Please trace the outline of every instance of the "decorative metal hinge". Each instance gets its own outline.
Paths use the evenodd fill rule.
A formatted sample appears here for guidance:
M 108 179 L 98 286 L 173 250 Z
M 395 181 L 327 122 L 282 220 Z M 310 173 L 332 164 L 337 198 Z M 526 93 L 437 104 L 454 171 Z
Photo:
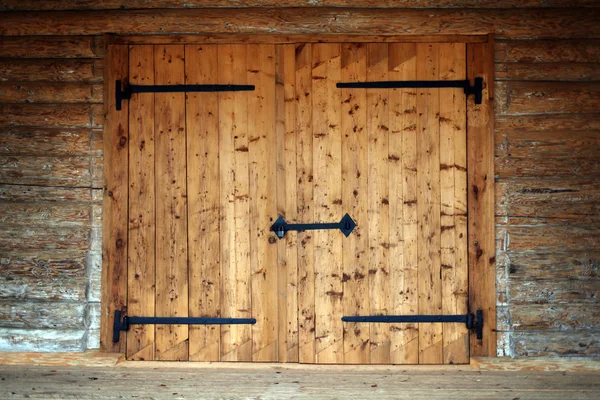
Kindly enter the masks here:
M 337 88 L 354 88 L 377 89 L 384 89 L 388 88 L 392 89 L 407 88 L 462 88 L 467 96 L 473 94 L 475 95 L 475 104 L 482 104 L 483 81 L 483 77 L 476 77 L 474 85 L 472 87 L 469 80 L 454 80 L 432 81 L 425 80 L 419 81 L 387 81 L 365 82 L 342 82 L 337 84 Z
M 390 315 L 368 316 L 343 316 L 341 321 L 348 322 L 381 323 L 465 323 L 468 329 L 475 332 L 477 336 L 477 339 L 481 340 L 483 335 L 483 324 L 484 322 L 482 310 L 477 310 L 476 314 L 468 313 L 465 315 Z
M 356 226 L 357 226 L 353 219 L 346 213 L 338 223 L 323 223 L 301 224 L 288 224 L 281 215 L 270 228 L 276 235 L 280 239 L 282 239 L 288 231 L 322 230 L 340 229 L 347 238 Z
M 116 310 L 114 314 L 113 337 L 113 342 L 118 344 L 121 331 L 128 331 L 130 325 L 145 324 L 166 324 L 197 325 L 205 325 L 256 324 L 256 319 L 252 318 L 219 318 L 197 317 L 130 317 L 118 310 Z
M 131 85 L 126 82 L 123 83 L 117 79 L 115 88 L 116 92 L 116 110 L 121 110 L 121 105 L 122 101 L 131 99 L 131 95 L 134 93 L 159 93 L 194 92 L 215 92 L 238 91 L 254 91 L 256 86 L 252 85 L 211 84 L 203 84 L 159 85 Z

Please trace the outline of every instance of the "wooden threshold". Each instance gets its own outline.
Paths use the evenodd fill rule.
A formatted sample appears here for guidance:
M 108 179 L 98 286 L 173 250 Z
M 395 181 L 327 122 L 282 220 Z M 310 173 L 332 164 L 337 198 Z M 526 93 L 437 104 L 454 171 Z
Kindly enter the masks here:
M 312 364 L 281 363 L 205 362 L 138 361 L 126 361 L 123 353 L 105 353 L 94 350 L 83 352 L 38 353 L 32 352 L 0 352 L 0 365 L 105 367 L 142 368 L 152 368 L 217 369 L 262 370 L 269 369 L 278 370 L 337 371 L 392 371 L 396 370 L 439 371 L 470 370 L 495 371 L 559 371 L 592 372 L 600 371 L 600 360 L 581 360 L 530 358 L 486 357 L 472 358 L 470 364 L 460 365 L 334 365 Z
M 182 44 L 224 44 L 233 43 L 237 44 L 264 43 L 274 44 L 297 43 L 328 43 L 361 42 L 385 43 L 392 42 L 415 43 L 486 43 L 489 35 L 364 35 L 342 34 L 323 34 L 311 35 L 299 34 L 295 35 L 275 34 L 222 34 L 204 35 L 200 34 L 166 35 L 106 35 L 107 44 Z

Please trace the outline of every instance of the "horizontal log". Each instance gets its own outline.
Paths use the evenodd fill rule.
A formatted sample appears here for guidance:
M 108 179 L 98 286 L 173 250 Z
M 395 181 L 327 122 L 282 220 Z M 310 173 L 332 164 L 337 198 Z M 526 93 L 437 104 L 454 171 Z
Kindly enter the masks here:
M 94 126 L 92 119 L 94 108 L 88 104 L 0 104 L 0 126 L 27 126 L 50 127 L 89 127 Z
M 15 36 L 11 37 L 5 36 L 0 36 L 0 57 L 7 58 L 102 58 L 104 54 L 104 40 L 103 36 L 25 36 L 21 37 Z
M 536 281 L 543 280 L 598 280 L 600 277 L 600 252 L 596 249 L 589 249 L 589 251 L 576 251 L 564 253 L 530 253 L 526 252 L 518 253 L 511 253 L 506 255 L 506 264 L 510 280 L 532 280 Z
M 32 249 L 28 251 L 7 252 L 5 246 L 0 257 L 0 299 L 44 300 L 85 301 L 87 281 L 85 248 L 78 251 L 68 250 L 42 251 L 38 249 Z
M 83 351 L 86 337 L 86 329 L 71 330 L 73 329 L 26 329 L 0 328 L 0 351 L 48 352 L 72 352 Z
M 60 204 L 52 203 L 21 203 L 11 202 L 9 203 L 0 203 L 0 223 L 5 225 L 30 227 L 28 228 L 49 226 L 56 227 L 90 227 L 92 220 L 92 206 L 88 204 L 72 203 L 64 203 Z
M 600 335 L 597 330 L 584 330 L 580 331 L 559 332 L 553 331 L 525 332 L 516 332 L 512 333 L 515 349 L 515 356 L 528 357 L 593 357 L 597 358 L 600 354 Z
M 533 225 L 533 226 L 506 226 L 507 240 L 501 247 L 512 253 L 525 251 L 536 252 L 571 253 L 579 251 L 583 252 L 592 251 L 600 246 L 600 226 L 595 225 L 587 226 L 576 226 Z
M 0 303 L 0 328 L 10 328 L 33 329 L 47 328 L 58 329 L 81 329 L 85 328 L 85 322 L 87 305 L 84 303 L 62 302 L 40 302 L 4 301 Z
M 0 59 L 0 81 L 42 81 L 65 82 L 102 82 L 103 61 L 91 59 Z
M 561 179 L 536 177 L 532 178 L 504 179 L 496 182 L 496 202 L 495 211 L 497 217 L 524 217 L 555 220 L 563 224 L 566 220 L 575 221 L 584 224 L 596 222 L 600 223 L 600 182 L 595 178 L 580 178 L 566 177 Z
M 0 155 L 36 155 L 45 156 L 80 155 L 89 155 L 102 156 L 102 132 L 96 129 L 82 128 L 71 129 L 67 128 L 42 128 L 20 127 L 0 127 Z
M 495 63 L 495 79 L 500 80 L 518 80 L 541 81 L 581 81 L 600 80 L 600 63 L 564 62 L 559 63 Z
M 10 82 L 0 82 L 0 97 L 4 103 L 102 103 L 102 84 L 79 83 L 67 82 L 20 82 L 16 83 Z
M 495 84 L 496 91 L 495 95 L 496 105 L 501 104 L 500 108 L 495 111 L 501 114 L 535 114 L 558 113 L 582 113 L 597 112 L 600 101 L 600 83 L 596 82 L 546 82 L 502 81 Z M 506 95 L 505 99 L 498 98 Z
M 500 40 L 495 42 L 495 62 L 518 62 L 551 63 L 600 62 L 600 40 L 592 39 L 577 39 L 575 40 L 536 40 L 524 41 L 512 40 L 506 41 Z
M 512 326 L 511 330 L 520 331 L 545 330 L 554 330 L 569 331 L 585 329 L 600 329 L 600 304 L 571 304 L 561 305 L 514 304 L 509 307 L 504 307 L 509 309 Z
M 518 304 L 572 304 L 576 303 L 583 304 L 597 304 L 600 300 L 600 280 L 596 279 L 580 280 L 569 279 L 563 280 L 556 279 L 548 280 L 515 280 L 511 279 L 509 283 L 509 298 L 511 306 Z
M 38 202 L 40 201 L 49 202 L 99 202 L 101 193 L 101 189 L 79 188 L 71 188 L 48 186 L 33 186 L 18 184 L 0 184 L 0 201 Z
M 14 155 L 16 156 L 0 156 L 0 183 L 14 183 L 32 185 L 72 186 L 83 187 L 92 187 L 93 179 L 92 164 L 95 157 L 81 156 L 58 156 L 54 157 L 28 156 Z
M 89 242 L 89 229 L 79 228 L 31 227 L 33 228 L 20 226 L 16 227 L 6 226 L 0 226 L 0 248 L 13 251 L 38 249 L 41 250 L 87 250 Z
M 528 131 L 575 131 L 600 130 L 600 113 L 590 113 L 586 114 L 560 114 L 538 115 L 495 115 L 495 133 L 507 131 L 519 131 L 523 132 Z
M 27 11 L 38 10 L 84 10 L 95 9 L 99 10 L 112 9 L 152 9 L 175 8 L 226 7 L 354 7 L 361 8 L 365 7 L 384 8 L 396 7 L 415 8 L 452 8 L 475 7 L 488 8 L 511 7 L 582 7 L 587 6 L 591 7 L 599 5 L 593 0 L 507 0 L 503 1 L 497 0 L 423 0 L 416 2 L 412 0 L 151 0 L 103 0 L 99 1 L 91 0 L 47 0 L 43 1 L 29 0 L 4 0 L 0 5 L 0 10 L 23 10 Z
M 326 33 L 363 34 L 407 34 L 416 35 L 439 34 L 486 34 L 492 32 L 499 38 L 558 38 L 589 37 L 594 34 L 600 11 L 595 8 L 583 9 L 571 8 L 567 11 L 559 8 L 537 9 L 523 9 L 516 14 L 512 8 L 496 9 L 413 9 L 395 8 L 385 9 L 293 8 L 277 8 L 202 9 L 170 10 L 165 9 L 158 13 L 153 10 L 120 10 L 98 11 L 16 12 L 0 14 L 0 35 L 98 35 L 108 31 L 119 34 L 186 33 L 262 33 L 303 34 Z
M 553 131 L 543 132 L 528 132 L 510 131 L 496 134 L 495 163 L 497 176 L 504 178 L 530 176 L 596 176 L 600 171 L 600 131 L 574 132 Z

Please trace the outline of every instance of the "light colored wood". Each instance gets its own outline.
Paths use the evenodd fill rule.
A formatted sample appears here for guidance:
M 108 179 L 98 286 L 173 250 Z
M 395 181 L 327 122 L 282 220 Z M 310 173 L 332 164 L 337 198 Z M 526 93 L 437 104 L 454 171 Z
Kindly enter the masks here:
M 476 35 L 400 35 L 388 34 L 384 35 L 362 34 L 337 34 L 333 33 L 303 34 L 254 34 L 227 33 L 223 34 L 201 35 L 126 35 L 108 35 L 108 43 L 121 44 L 172 44 L 176 43 L 197 44 L 217 44 L 262 43 L 285 44 L 320 43 L 371 43 L 375 42 L 432 43 L 439 42 L 462 43 L 475 43 L 486 42 L 488 38 L 486 34 Z
M 368 263 L 369 281 L 370 315 L 389 315 L 389 310 L 391 299 L 389 249 L 390 245 L 389 218 L 389 107 L 388 89 L 367 89 L 367 98 L 368 176 L 368 231 L 369 259 Z M 390 325 L 373 323 L 370 326 L 370 362 L 386 364 L 390 362 Z M 367 44 L 367 81 L 383 81 L 388 80 L 388 44 Z
M 314 221 L 313 194 L 313 163 L 312 84 L 312 44 L 301 44 L 296 46 L 295 71 L 296 83 L 296 145 L 297 151 L 296 162 L 298 185 L 297 192 L 298 222 Z M 298 327 L 299 363 L 315 363 L 315 323 L 314 284 L 315 280 L 314 239 L 313 231 L 298 232 Z
M 340 92 L 335 86 L 340 80 L 341 67 L 340 63 L 341 49 L 340 44 L 316 44 L 312 46 L 313 132 L 314 221 L 319 223 L 339 221 L 344 214 L 342 205 L 341 188 L 341 144 L 340 111 Z M 343 363 L 342 291 L 342 236 L 338 230 L 315 230 L 313 234 L 315 241 L 314 257 L 315 261 L 315 309 L 316 363 Z
M 482 77 L 486 83 L 483 93 L 483 102 L 478 106 L 470 95 L 467 104 L 468 181 L 468 245 L 469 267 L 469 304 L 472 310 L 483 309 L 485 323 L 482 341 L 471 335 L 470 349 L 472 356 L 492 356 L 496 354 L 496 306 L 495 287 L 496 283 L 494 217 L 494 159 L 493 155 L 494 143 L 494 117 L 492 100 L 494 95 L 492 83 L 494 78 L 493 61 L 493 41 L 490 37 L 490 42 L 484 45 L 471 45 L 467 47 L 467 77 L 472 80 L 476 77 Z
M 447 315 L 465 315 L 468 311 L 468 273 L 466 235 L 466 101 L 463 89 L 440 90 L 440 112 L 439 123 L 440 145 L 439 162 L 440 166 L 441 234 L 441 251 L 440 258 L 441 264 L 442 314 Z M 469 332 L 464 324 L 448 323 L 442 324 L 443 334 L 443 363 L 448 364 L 464 364 L 469 362 Z M 439 44 L 439 80 L 460 80 L 466 78 L 466 44 Z
M 246 92 L 224 92 L 219 94 L 219 131 L 220 197 L 221 267 L 222 284 L 221 291 L 221 312 L 223 317 L 240 318 L 249 318 L 251 314 L 250 287 L 250 260 L 249 217 L 248 138 L 245 130 L 248 125 L 248 108 Z M 251 361 L 252 344 L 251 339 L 251 328 L 246 325 L 222 325 L 221 330 L 221 359 L 225 361 Z M 246 46 L 242 45 L 219 46 L 219 64 L 218 83 L 246 84 L 247 65 Z
M 155 98 L 155 158 L 156 194 L 156 315 L 168 317 L 188 317 L 187 225 L 186 158 L 185 100 L 184 93 L 156 93 Z M 184 47 L 180 45 L 172 46 L 154 46 L 155 85 L 184 84 Z M 159 360 L 188 360 L 188 325 L 156 325 L 155 358 Z
M 103 253 L 102 284 L 101 347 L 104 352 L 125 352 L 125 335 L 121 335 L 123 339 L 119 343 L 113 344 L 113 329 L 114 311 L 119 310 L 126 306 L 127 292 L 127 240 L 128 168 L 128 103 L 123 104 L 122 111 L 116 111 L 114 97 L 110 97 L 105 104 L 105 111 L 109 118 L 105 127 L 104 142 L 104 158 L 106 165 L 104 172 L 103 212 L 102 247 Z M 128 47 L 123 45 L 109 46 L 107 54 L 105 72 L 105 93 L 115 93 L 115 80 L 124 80 L 128 73 Z
M 341 89 L 342 165 L 342 204 L 344 211 L 349 213 L 357 225 L 352 234 L 343 240 L 343 315 L 367 315 L 370 311 L 368 268 L 368 219 L 367 210 L 369 193 L 367 183 L 367 159 L 368 141 L 366 121 L 367 115 L 367 89 Z M 344 363 L 355 364 L 368 364 L 370 359 L 370 328 L 368 324 L 354 323 L 344 323 Z M 367 77 L 367 45 L 360 43 L 343 43 L 341 47 L 341 80 L 345 82 L 352 81 L 365 82 Z
M 295 69 L 295 45 L 288 44 L 276 47 L 276 135 L 277 145 L 276 149 L 277 157 L 277 214 L 283 216 L 289 223 L 297 222 L 296 140 Z M 297 259 L 298 236 L 294 234 L 286 235 L 285 240 L 278 240 L 277 250 L 278 254 L 278 300 L 277 304 L 279 320 L 278 330 L 279 358 L 280 362 L 298 362 L 298 322 Z
M 252 315 L 257 321 L 252 330 L 252 361 L 278 361 L 278 346 L 277 337 L 279 320 L 276 312 L 277 308 L 277 238 L 269 229 L 276 215 L 276 193 L 272 192 L 276 185 L 276 154 L 275 111 L 275 51 L 273 45 L 247 45 L 247 83 L 255 86 L 255 90 L 248 94 L 248 115 L 252 116 L 248 121 L 248 135 L 250 188 L 250 252 L 252 299 Z
M 129 315 L 140 316 L 155 316 L 155 221 L 154 116 L 154 93 L 144 93 L 133 96 L 129 103 L 129 215 L 128 238 L 128 286 L 127 311 Z M 129 59 L 130 83 L 138 85 L 154 85 L 154 59 L 153 46 L 145 45 L 129 47 Z M 127 358 L 134 360 L 154 360 L 154 327 L 150 325 L 139 325 L 131 328 L 127 334 Z
M 417 205 L 418 221 L 418 300 L 419 314 L 440 315 L 442 311 L 440 251 L 440 183 L 439 179 L 440 167 L 439 163 L 440 151 L 439 123 L 440 89 L 417 89 L 417 185 L 418 201 Z M 438 364 L 442 362 L 442 324 L 428 323 L 421 323 L 419 327 L 419 364 Z M 439 44 L 417 44 L 417 80 L 439 80 Z
M 390 186 L 390 236 L 393 246 L 390 247 L 390 267 L 392 291 L 390 314 L 413 315 L 418 313 L 417 248 L 417 224 L 416 155 L 416 89 L 393 89 L 389 94 L 390 132 L 389 156 L 390 168 L 389 178 Z M 392 324 L 390 328 L 391 351 L 390 362 L 398 364 L 418 364 L 418 324 Z M 388 76 L 389 80 L 416 80 L 416 44 L 390 44 Z
M 188 233 L 189 317 L 219 317 L 221 281 L 220 274 L 219 217 L 219 189 L 220 185 L 219 168 L 219 102 L 217 93 L 188 93 L 186 100 Z M 218 84 L 218 61 L 217 46 L 185 46 L 186 84 Z M 220 357 L 220 337 L 221 327 L 217 325 L 189 325 L 189 361 L 218 361 Z
M 471 366 L 486 371 L 554 371 L 570 371 L 575 372 L 600 371 L 600 361 L 596 360 L 576 360 L 562 359 L 526 358 L 492 357 L 471 357 Z
M 108 353 L 94 350 L 78 353 L 72 352 L 68 353 L 64 352 L 49 353 L 29 352 L 25 353 L 21 352 L 0 352 L 0 365 L 43 366 L 59 366 L 90 367 L 113 367 L 118 363 L 124 361 L 125 357 L 123 353 Z
M 307 370 L 258 365 L 250 371 L 231 367 L 215 369 L 211 364 L 207 369 L 168 368 L 176 363 L 153 363 L 155 369 L 143 368 L 104 368 L 8 366 L 0 368 L 0 375 L 5 378 L 1 391 L 3 397 L 55 398 L 58 394 L 62 397 L 83 399 L 105 399 L 123 397 L 132 392 L 143 398 L 155 397 L 212 398 L 224 397 L 229 399 L 294 397 L 300 399 L 337 398 L 342 391 L 355 398 L 397 399 L 400 392 L 407 393 L 414 399 L 449 398 L 473 399 L 496 398 L 561 399 L 567 398 L 596 399 L 599 388 L 598 371 L 566 373 L 557 371 L 536 372 L 463 370 L 456 368 L 440 373 L 439 369 L 427 370 L 391 368 L 384 370 L 356 370 L 352 367 L 343 369 L 321 369 L 316 373 Z
M 120 34 L 187 33 L 202 32 L 206 34 L 237 33 L 247 34 L 251 33 L 312 34 L 328 33 L 343 34 L 395 34 L 421 35 L 452 34 L 478 35 L 493 32 L 502 38 L 532 39 L 537 38 L 577 38 L 588 37 L 594 30 L 600 10 L 596 8 L 574 8 L 565 13 L 565 9 L 549 8 L 542 9 L 526 8 L 516 13 L 513 8 L 487 9 L 415 9 L 397 8 L 381 9 L 357 8 L 350 11 L 332 7 L 306 8 L 240 8 L 233 11 L 222 8 L 212 8 L 161 10 L 158 16 L 155 10 L 125 10 L 34 12 L 13 12 L 0 15 L 0 35 L 98 35 L 108 32 Z M 530 24 L 532 20 L 537 21 L 535 25 Z

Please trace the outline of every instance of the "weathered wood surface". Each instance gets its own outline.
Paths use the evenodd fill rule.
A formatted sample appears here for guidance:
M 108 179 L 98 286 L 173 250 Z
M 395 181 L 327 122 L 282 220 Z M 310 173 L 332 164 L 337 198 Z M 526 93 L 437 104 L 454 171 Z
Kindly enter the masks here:
M 48 82 L 98 82 L 102 81 L 103 67 L 103 61 L 91 59 L 33 59 L 0 59 L 0 81 L 12 81 L 21 82 L 25 81 Z M 0 42 L 0 49 L 2 45 Z
M 2 301 L 0 304 L 0 327 L 25 329 L 32 328 L 61 329 L 80 329 L 85 327 L 85 314 L 87 306 L 83 303 L 61 302 L 31 302 L 27 303 L 10 301 L 8 302 Z
M 0 14 L 0 35 L 99 35 L 105 32 L 122 33 L 225 33 L 231 32 L 248 33 L 271 33 L 292 34 L 329 33 L 366 34 L 376 32 L 380 34 L 462 34 L 486 34 L 492 32 L 499 38 L 517 38 L 521 39 L 587 37 L 594 38 L 598 36 L 595 32 L 596 24 L 600 11 L 596 8 L 571 8 L 568 13 L 559 8 L 527 8 L 515 13 L 513 8 L 493 9 L 424 9 L 392 8 L 388 9 L 290 8 L 243 8 L 235 9 L 211 8 L 213 9 L 161 10 L 159 17 L 151 10 L 63 11 L 48 13 L 39 11 L 27 12 L 13 12 Z M 533 19 L 537 24 L 530 24 Z
M 26 59 L 31 58 L 35 59 L 46 58 L 64 59 L 79 58 L 102 58 L 104 54 L 104 36 L 30 36 L 26 37 L 10 36 L 0 36 L 0 57 L 16 59 Z
M 0 104 L 0 125 L 5 126 L 27 126 L 50 127 L 89 127 L 94 125 L 93 120 L 90 115 L 92 107 L 88 104 Z
M 434 397 L 450 399 L 513 398 L 544 399 L 552 400 L 568 398 L 595 399 L 600 388 L 597 370 L 564 372 L 560 371 L 489 371 L 452 369 L 443 373 L 433 370 L 408 370 L 396 368 L 360 370 L 355 367 L 345 368 L 321 368 L 314 374 L 315 368 L 275 368 L 271 365 L 249 369 L 228 367 L 224 368 L 176 368 L 172 363 L 168 366 L 153 364 L 157 369 L 140 367 L 122 368 L 91 367 L 82 368 L 77 360 L 72 368 L 54 365 L 44 367 L 7 365 L 0 368 L 0 376 L 4 379 L 0 397 L 34 397 L 39 399 L 61 397 L 83 399 L 105 399 L 129 396 L 132 392 L 141 398 L 171 398 L 175 396 L 186 398 L 215 398 L 224 397 L 232 399 L 255 398 L 280 398 L 291 397 L 299 399 L 337 399 L 342 391 L 353 398 L 397 399 L 399 392 L 408 393 L 415 399 L 430 399 Z
M 123 360 L 123 355 L 118 353 L 105 353 L 94 350 L 83 352 L 58 352 L 52 353 L 30 352 L 5 352 L 0 355 L 0 365 L 18 365 L 41 366 L 59 366 L 112 367 Z
M 102 156 L 102 130 L 83 128 L 49 128 L 43 127 L 39 128 L 31 127 L 4 127 L 0 129 L 0 154 L 8 156 L 23 155 L 34 155 L 38 156 L 59 155 L 82 155 L 87 154 L 97 156 Z
M 513 7 L 593 7 L 598 5 L 595 0 L 551 0 L 547 1 L 533 0 L 513 0 L 509 1 L 489 0 L 428 0 L 416 2 L 409 0 L 292 0 L 189 0 L 136 0 L 132 1 L 120 0 L 84 1 L 70 0 L 66 1 L 54 0 L 47 1 L 25 0 L 5 0 L 0 5 L 0 10 L 83 10 L 96 9 L 100 10 L 109 9 L 139 9 L 146 8 L 150 9 L 177 8 L 229 7 L 354 7 L 361 8 L 365 7 L 382 8 L 400 7 L 413 8 L 486 8 Z
M 102 103 L 102 84 L 73 83 L 62 83 L 47 82 L 42 85 L 36 82 L 21 82 L 17 83 L 0 83 L 0 97 L 4 103 Z

